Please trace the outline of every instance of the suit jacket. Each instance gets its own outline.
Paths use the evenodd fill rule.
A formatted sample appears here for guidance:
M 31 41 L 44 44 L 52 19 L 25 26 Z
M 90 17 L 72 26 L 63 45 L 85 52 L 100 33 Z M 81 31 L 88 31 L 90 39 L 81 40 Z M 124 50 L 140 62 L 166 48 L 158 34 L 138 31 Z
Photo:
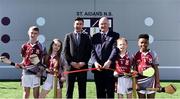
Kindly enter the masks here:
M 85 62 L 86 64 L 86 66 L 81 67 L 84 68 L 88 68 L 88 64 L 89 58 L 90 60 L 92 46 L 90 37 L 89 35 L 85 33 L 81 33 L 80 38 L 80 43 L 78 46 L 76 43 L 76 38 L 74 33 L 69 33 L 65 35 L 64 44 L 64 51 L 65 57 L 69 65 L 70 65 L 71 62 Z M 71 65 L 71 70 L 74 69 L 74 67 L 73 69 Z
M 110 30 L 107 34 L 105 42 L 102 42 L 101 37 L 101 33 L 97 33 L 93 35 L 92 40 L 92 44 L 93 46 L 91 56 L 92 63 L 97 62 L 101 64 L 101 65 L 105 65 L 104 64 L 109 58 L 111 61 L 114 55 L 113 54 L 115 53 L 112 53 L 113 48 L 115 47 L 116 41 L 119 37 L 119 34 L 115 32 L 111 31 Z M 112 68 L 114 68 L 113 66 Z

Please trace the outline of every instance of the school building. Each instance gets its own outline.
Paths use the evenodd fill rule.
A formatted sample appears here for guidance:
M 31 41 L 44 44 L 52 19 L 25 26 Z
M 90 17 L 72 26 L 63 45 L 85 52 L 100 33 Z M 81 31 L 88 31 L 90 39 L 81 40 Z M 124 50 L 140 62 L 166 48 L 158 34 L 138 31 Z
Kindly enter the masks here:
M 140 33 L 148 33 L 150 36 L 150 48 L 158 53 L 160 66 L 159 65 L 160 73 L 160 80 L 180 80 L 180 15 L 179 11 L 180 7 L 180 0 L 0 0 L 0 38 L 1 36 L 0 45 L 0 55 L 4 55 L 8 57 L 15 62 L 21 62 L 22 58 L 21 59 L 20 51 L 21 45 L 27 41 L 28 37 L 27 33 L 29 26 L 33 25 L 37 25 L 40 29 L 40 33 L 39 40 L 42 44 L 48 48 L 51 42 L 54 38 L 58 38 L 63 41 L 65 34 L 69 32 L 73 31 L 73 24 L 74 18 L 79 17 L 84 18 L 85 26 L 84 30 L 91 35 L 98 31 L 98 19 L 104 16 L 108 17 L 110 22 L 110 28 L 117 32 L 122 36 L 127 38 L 129 42 L 129 51 L 133 53 L 138 50 L 137 43 L 137 38 Z M 0 63 L 0 79 L 4 80 L 21 79 L 21 69 L 17 69 L 12 66 Z M 93 75 L 90 71 L 88 74 L 88 79 L 93 79 Z

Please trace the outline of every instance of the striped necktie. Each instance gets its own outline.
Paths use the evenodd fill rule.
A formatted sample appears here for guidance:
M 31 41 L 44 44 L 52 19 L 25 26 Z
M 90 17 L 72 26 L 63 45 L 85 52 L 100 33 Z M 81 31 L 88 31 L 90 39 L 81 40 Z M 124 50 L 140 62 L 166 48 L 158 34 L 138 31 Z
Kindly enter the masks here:
M 102 42 L 105 42 L 106 40 L 106 35 L 107 34 L 103 33 L 101 35 Z

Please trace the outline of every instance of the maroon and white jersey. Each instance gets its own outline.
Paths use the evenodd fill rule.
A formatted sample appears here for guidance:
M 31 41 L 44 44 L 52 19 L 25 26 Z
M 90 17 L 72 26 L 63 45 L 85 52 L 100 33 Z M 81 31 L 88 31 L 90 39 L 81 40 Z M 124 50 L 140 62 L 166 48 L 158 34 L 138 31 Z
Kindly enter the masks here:
M 137 71 L 141 73 L 142 72 L 146 69 L 153 66 L 154 65 L 158 65 L 159 64 L 158 59 L 156 52 L 150 50 L 147 52 L 142 52 L 138 51 L 135 55 L 134 58 L 134 62 L 136 67 L 135 67 Z
M 54 71 L 54 67 L 55 63 L 54 65 L 55 56 L 50 56 L 49 55 L 48 60 L 47 66 L 50 71 Z M 59 67 L 60 66 L 56 67 L 59 68 Z
M 25 67 L 32 65 L 32 64 L 29 59 L 30 55 L 35 54 L 39 57 L 40 61 L 41 61 L 42 58 L 44 53 L 43 50 L 43 48 L 41 44 L 37 41 L 36 43 L 32 45 L 30 42 L 28 42 L 22 45 L 21 52 L 22 57 L 24 57 L 23 64 Z
M 55 57 L 57 56 L 51 56 L 53 55 L 49 56 L 48 55 L 48 59 L 46 64 L 47 68 L 52 72 L 49 73 L 54 74 L 55 65 L 54 61 L 55 63 L 56 58 Z M 59 69 L 59 65 L 55 68 L 58 69 Z M 60 61 L 59 60 L 59 62 L 60 62 Z
M 118 74 L 129 73 L 130 73 L 131 69 L 132 59 L 131 55 L 127 52 L 126 52 L 125 56 L 121 57 L 119 54 L 117 58 L 116 57 L 115 66 L 115 70 Z
M 68 63 L 67 62 L 63 56 L 62 54 L 60 57 L 58 67 L 57 65 L 58 74 L 61 75 L 61 74 L 64 70 L 63 71 L 64 67 L 64 66 L 68 66 Z M 54 74 L 54 65 L 55 67 L 54 61 L 56 56 L 49 56 L 46 64 L 47 68 L 50 70 L 50 74 Z

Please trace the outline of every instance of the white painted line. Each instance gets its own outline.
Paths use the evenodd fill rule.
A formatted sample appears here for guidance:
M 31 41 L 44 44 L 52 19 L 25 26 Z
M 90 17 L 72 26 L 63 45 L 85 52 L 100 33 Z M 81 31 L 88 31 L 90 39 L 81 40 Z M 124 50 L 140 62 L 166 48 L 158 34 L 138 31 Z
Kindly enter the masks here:
M 0 68 L 16 68 L 13 66 L 0 66 Z
M 166 69 L 180 69 L 180 66 L 159 66 L 159 68 Z

